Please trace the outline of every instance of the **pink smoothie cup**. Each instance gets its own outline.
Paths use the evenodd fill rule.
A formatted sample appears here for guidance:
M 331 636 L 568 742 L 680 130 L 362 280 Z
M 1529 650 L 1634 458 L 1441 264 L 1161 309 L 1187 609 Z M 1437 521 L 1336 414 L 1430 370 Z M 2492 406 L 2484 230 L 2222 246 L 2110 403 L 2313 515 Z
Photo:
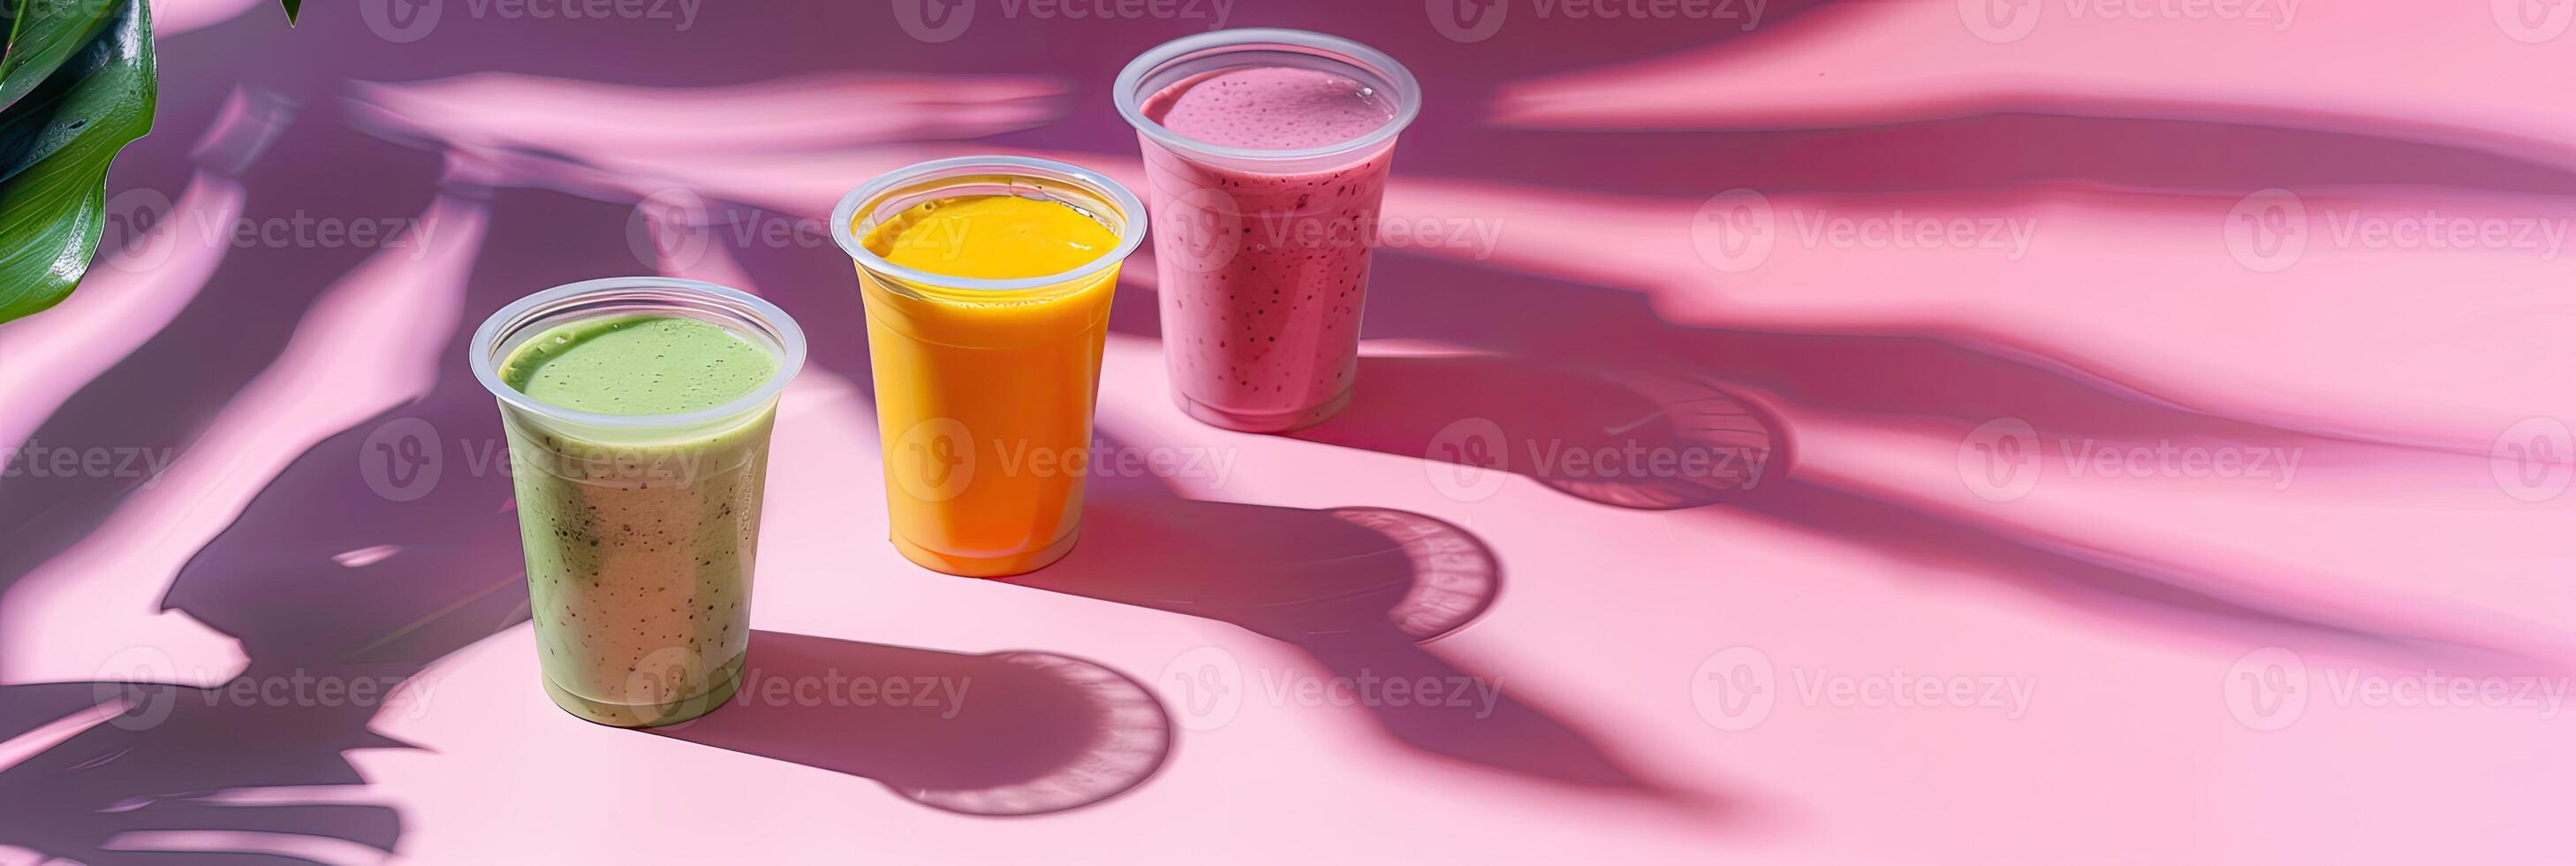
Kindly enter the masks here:
M 1217 427 L 1256 432 L 1287 431 L 1320 423 L 1348 405 L 1354 386 L 1361 315 L 1382 197 L 1396 138 L 1420 110 L 1420 89 L 1410 72 L 1383 52 L 1334 36 L 1284 29 L 1240 29 L 1201 34 L 1166 43 L 1137 57 L 1121 72 L 1113 90 L 1119 112 L 1138 132 L 1147 179 L 1164 351 L 1175 401 L 1187 415 Z M 1161 122 L 1179 93 L 1219 75 L 1263 68 L 1325 72 L 1359 86 L 1353 98 L 1383 104 L 1388 120 L 1350 138 L 1287 150 L 1230 146 L 1182 135 Z M 1227 120 L 1247 124 L 1283 122 L 1256 112 Z

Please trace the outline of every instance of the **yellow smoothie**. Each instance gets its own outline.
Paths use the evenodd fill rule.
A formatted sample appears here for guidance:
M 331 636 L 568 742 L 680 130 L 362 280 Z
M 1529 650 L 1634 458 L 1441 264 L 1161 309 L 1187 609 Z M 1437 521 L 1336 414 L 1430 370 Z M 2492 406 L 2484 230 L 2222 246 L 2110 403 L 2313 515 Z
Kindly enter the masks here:
M 1117 268 L 1113 266 L 1062 284 L 1011 290 L 967 289 L 905 281 L 871 272 L 860 267 L 869 325 L 893 542 L 908 559 L 934 570 L 963 576 L 998 577 L 1033 571 L 1065 555 L 1077 539 L 1101 355 Z M 1010 195 L 976 195 L 934 199 L 885 219 L 860 241 L 867 250 L 893 264 L 932 275 L 989 280 L 1040 278 L 1076 270 L 1115 250 L 1120 236 L 1101 221 L 1058 200 Z
M 986 195 L 939 199 L 918 205 L 881 224 L 863 241 L 869 249 L 895 264 L 941 275 L 979 279 L 1019 279 L 1068 272 L 1094 260 L 1117 245 L 1118 235 L 1095 219 L 1059 201 L 1004 195 Z

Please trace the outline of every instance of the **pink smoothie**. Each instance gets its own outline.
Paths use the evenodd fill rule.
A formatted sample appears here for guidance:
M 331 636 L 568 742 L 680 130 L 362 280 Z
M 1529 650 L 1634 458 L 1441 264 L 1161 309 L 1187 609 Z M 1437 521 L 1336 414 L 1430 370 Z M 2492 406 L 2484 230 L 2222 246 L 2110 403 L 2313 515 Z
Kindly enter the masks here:
M 1154 226 L 1166 358 L 1180 406 L 1199 420 L 1234 429 L 1275 432 L 1317 423 L 1345 406 L 1351 392 L 1370 253 L 1393 143 L 1340 157 L 1277 160 L 1226 158 L 1176 152 L 1146 138 L 1143 143 Z M 1273 152 L 1325 148 L 1361 137 L 1390 123 L 1396 113 L 1386 96 L 1348 78 L 1303 68 L 1253 67 L 1218 71 L 1179 82 L 1144 101 L 1143 114 L 1181 136 L 1211 145 Z

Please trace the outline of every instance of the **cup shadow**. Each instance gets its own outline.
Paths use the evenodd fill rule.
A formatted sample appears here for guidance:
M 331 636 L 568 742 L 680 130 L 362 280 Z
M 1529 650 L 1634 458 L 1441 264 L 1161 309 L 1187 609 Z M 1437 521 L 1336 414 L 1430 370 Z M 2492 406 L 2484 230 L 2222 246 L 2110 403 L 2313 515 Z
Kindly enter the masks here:
M 1172 744 L 1171 720 L 1146 686 L 1097 662 L 1052 653 L 1017 651 L 972 655 L 755 630 L 741 691 L 728 704 L 697 720 L 647 731 L 652 734 L 874 780 L 902 798 L 945 811 L 981 816 L 1027 816 L 1072 810 L 1119 795 L 1144 783 L 1164 765 Z
M 1594 790 L 1682 799 L 1687 796 L 1643 777 L 1576 724 L 1538 703 L 1502 675 L 1471 671 L 1422 645 L 1471 623 L 1493 603 L 1502 582 L 1499 563 L 1484 542 L 1460 527 L 1420 514 L 1375 507 L 1308 509 L 1181 499 L 1159 485 L 1097 482 L 1085 509 L 1083 541 L 1069 557 L 1043 571 L 1005 580 L 1016 584 L 1225 622 L 1299 648 L 1334 678 L 1436 679 L 1445 684 L 1466 684 L 1487 697 L 1433 702 L 1361 701 L 1387 736 L 1427 755 L 1540 781 Z M 1233 684 L 1250 701 L 1263 694 L 1262 674 Z

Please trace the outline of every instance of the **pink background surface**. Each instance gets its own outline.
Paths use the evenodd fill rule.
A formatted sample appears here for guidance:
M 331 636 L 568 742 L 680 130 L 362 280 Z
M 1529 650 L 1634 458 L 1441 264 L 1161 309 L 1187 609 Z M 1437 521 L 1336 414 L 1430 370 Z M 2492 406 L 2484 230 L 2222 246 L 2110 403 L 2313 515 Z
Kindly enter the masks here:
M 2576 197 L 2576 3 L 2260 3 L 2204 18 L 2176 5 L 1773 1 L 1758 20 L 1574 18 L 1569 5 L 1506 0 L 1465 26 L 1440 3 L 1239 1 L 1223 25 L 1319 28 L 1380 46 L 1414 67 L 1430 100 L 1400 149 L 1386 214 L 1445 239 L 1379 251 L 1357 400 L 1341 419 L 1285 437 L 1232 434 L 1186 421 L 1165 397 L 1149 257 L 1129 261 L 1105 363 L 1098 428 L 1120 453 L 1193 455 L 1225 470 L 1095 480 L 1084 545 L 1056 569 L 1004 583 L 942 578 L 888 547 L 856 280 L 818 225 L 838 194 L 879 172 L 930 157 L 1002 150 L 1067 158 L 1139 183 L 1133 138 L 1109 108 L 1108 80 L 1131 55 L 1209 19 L 1078 20 L 986 0 L 950 42 L 907 35 L 908 2 L 711 4 L 690 18 L 534 19 L 467 2 L 318 5 L 290 32 L 265 2 L 170 0 L 161 6 L 163 112 L 111 182 L 111 253 L 65 305 L 0 329 L 0 430 L 23 470 L 0 478 L 0 861 L 150 862 L 154 852 L 252 852 L 330 862 L 1219 861 L 2022 863 L 2526 862 L 2559 859 L 2576 752 L 2561 705 L 2571 675 L 2576 265 L 2561 249 Z M 463 363 L 471 327 L 507 300 L 563 281 L 654 271 L 714 280 L 776 299 L 814 338 L 813 361 L 782 404 L 762 544 L 752 667 L 779 676 L 937 677 L 975 684 L 952 718 L 920 708 L 746 704 L 659 734 L 585 725 L 539 691 L 495 412 Z M 1628 445 L 1758 456 L 1759 471 L 1715 479 L 1590 475 L 1533 455 Z M 1490 706 L 1315 705 L 1277 685 L 1370 674 L 1498 689 Z M 209 243 L 205 228 L 307 218 L 396 226 L 401 242 Z M 392 702 L 225 701 L 208 689 L 306 678 L 405 684 Z M 2078 456 L 2170 446 L 2267 463 L 2230 478 L 2146 461 L 2109 473 Z M 25 473 L 60 448 L 135 455 L 158 472 Z M 1968 236 L 1836 235 L 1831 227 L 1963 221 Z M 407 441 L 436 455 L 436 477 L 387 474 Z M 2500 224 L 2494 239 L 2409 235 L 2405 229 Z M 1944 696 L 1899 706 L 1867 696 L 1926 683 Z

